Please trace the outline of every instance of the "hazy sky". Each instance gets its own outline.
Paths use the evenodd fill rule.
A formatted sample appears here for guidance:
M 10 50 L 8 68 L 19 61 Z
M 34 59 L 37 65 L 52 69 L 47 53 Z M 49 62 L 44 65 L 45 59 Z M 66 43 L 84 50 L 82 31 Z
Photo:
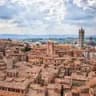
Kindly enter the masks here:
M 46 34 L 50 35 L 53 34 L 77 34 L 78 32 L 78 30 L 81 26 L 85 28 L 86 32 L 86 34 L 91 35 L 96 35 L 96 0 L 0 0 L 0 34 L 6 34 L 4 33 L 13 34 L 35 34 L 33 35 Z

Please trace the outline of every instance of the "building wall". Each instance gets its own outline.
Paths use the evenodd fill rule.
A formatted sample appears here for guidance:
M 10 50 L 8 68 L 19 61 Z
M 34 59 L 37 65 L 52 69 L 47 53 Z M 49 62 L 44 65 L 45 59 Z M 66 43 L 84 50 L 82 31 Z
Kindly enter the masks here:
M 25 96 L 23 94 L 14 92 L 4 91 L 0 90 L 0 96 Z
M 51 56 L 54 55 L 55 51 L 54 53 L 54 43 L 52 42 L 48 42 L 47 49 L 47 54 Z

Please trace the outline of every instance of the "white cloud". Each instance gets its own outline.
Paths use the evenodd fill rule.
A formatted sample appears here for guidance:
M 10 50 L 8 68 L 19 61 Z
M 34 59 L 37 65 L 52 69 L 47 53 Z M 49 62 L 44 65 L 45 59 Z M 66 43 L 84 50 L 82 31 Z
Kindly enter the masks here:
M 22 15 L 22 16 L 25 20 L 26 18 L 26 17 L 30 15 L 30 16 L 34 15 L 32 11 L 33 10 L 37 12 L 38 12 L 38 18 L 40 14 L 41 15 L 43 12 L 47 11 L 47 13 L 43 13 L 47 15 L 46 16 L 41 18 L 50 18 L 46 20 L 53 20 L 53 19 L 57 21 L 57 22 L 61 22 L 64 18 L 64 17 L 66 14 L 66 7 L 64 1 L 65 0 L 11 0 L 11 4 L 12 3 L 16 4 L 24 8 L 25 9 L 22 13 L 21 11 Z M 18 15 L 17 17 L 19 17 Z
M 7 0 L 0 0 L 0 6 L 1 6 L 5 5 Z
M 18 25 L 11 22 L 14 22 L 11 20 L 5 21 L 7 20 L 0 20 L 0 33 L 2 34 L 6 33 L 11 34 L 22 34 L 22 31 L 25 31 L 21 29 L 25 29 L 24 28 L 20 28 L 16 26 Z
M 88 0 L 89 7 L 90 6 L 96 7 L 96 0 Z
M 65 1 L 71 1 L 69 0 L 9 0 L 10 1 L 6 3 L 10 4 L 6 6 L 9 6 L 11 8 L 16 9 L 17 7 L 18 15 L 14 14 L 14 15 L 11 20 L 4 20 L 0 21 L 0 33 L 3 32 L 1 33 L 18 34 L 76 34 L 76 33 L 80 27 L 81 26 L 69 24 L 64 23 L 64 18 L 66 15 L 67 11 Z M 96 4 L 95 0 L 72 0 L 74 1 L 73 3 L 77 5 L 79 7 L 85 9 L 87 9 L 91 7 L 95 7 L 96 5 Z M 0 0 L 0 5 L 5 5 L 7 0 Z M 95 27 L 91 29 L 91 27 L 86 31 L 91 30 L 94 34 L 95 28 Z M 80 21 L 81 23 L 85 21 Z M 90 34 L 90 32 L 87 33 Z M 70 11 L 70 13 L 69 16 L 71 13 Z M 94 20 L 96 21 L 95 18 Z M 24 25 L 26 26 L 21 26 Z M 14 6 L 15 5 L 17 6 Z M 63 22 L 63 25 L 62 23 Z
M 8 20 L 0 21 L 0 30 L 1 32 L 5 32 L 6 34 L 6 32 L 19 34 L 24 34 L 22 33 L 26 34 L 26 32 L 28 32 L 32 34 L 36 33 L 37 34 L 46 34 L 47 30 L 47 28 L 50 24 L 49 22 L 61 23 L 63 21 L 66 14 L 66 11 L 65 0 L 9 0 L 7 3 L 7 0 L 0 0 L 1 4 L 3 5 L 7 4 L 6 5 L 9 9 L 13 8 L 11 9 L 16 9 L 17 6 L 18 14 L 19 15 L 16 15 L 14 14 L 10 23 L 10 20 Z M 48 23 L 44 24 L 46 23 L 42 20 L 44 20 Z M 34 22 L 34 18 L 36 18 L 35 20 Z
M 15 20 L 0 20 L 0 34 L 32 34 L 34 35 L 38 34 L 36 35 L 45 34 L 49 34 L 47 33 L 48 31 L 46 29 L 47 25 L 42 25 L 41 22 L 37 21 L 38 24 L 37 24 L 33 26 L 28 26 L 24 27 L 26 26 L 22 27 L 19 27 L 18 24 L 12 22 Z
M 46 24 L 41 24 L 41 22 L 40 22 L 37 24 L 31 27 L 26 26 L 28 27 L 18 27 L 16 23 L 15 25 L 13 22 L 13 20 L 7 20 L 9 21 L 4 20 L 0 20 L 0 30 L 3 32 L 0 32 L 0 34 L 4 33 L 3 34 L 7 32 L 7 34 L 31 34 L 36 35 L 34 34 L 40 35 L 44 34 L 42 35 L 46 34 L 44 35 L 48 34 L 47 35 L 57 34 L 61 34 L 59 33 L 64 34 L 72 34 L 70 33 L 72 30 L 73 33 L 76 32 L 78 27 L 73 25 L 65 24 L 54 24 L 53 27 L 47 27 L 50 25 Z M 74 30 L 75 28 L 75 32 Z
M 84 9 L 84 10 L 92 8 L 96 8 L 96 0 L 73 0 L 73 3 L 77 5 L 79 7 Z
M 15 25 L 13 22 L 13 20 L 7 20 L 9 21 L 3 20 L 1 21 L 0 19 L 0 34 L 7 34 L 5 33 L 10 34 L 23 34 L 27 35 L 25 34 L 29 35 L 27 34 L 34 35 L 43 35 L 41 34 L 46 35 L 54 35 L 52 34 L 57 35 L 55 34 L 59 35 L 62 34 L 60 35 L 65 34 L 67 34 L 72 35 L 70 34 L 78 35 L 78 29 L 82 26 L 71 24 L 56 24 L 51 27 L 47 24 L 43 24 L 43 25 L 39 22 L 41 24 L 35 25 L 32 27 L 27 27 L 29 26 L 25 27 L 18 27 L 16 23 Z M 92 27 L 84 27 L 87 35 L 92 35 L 96 34 L 95 32 L 96 28 L 94 26 Z

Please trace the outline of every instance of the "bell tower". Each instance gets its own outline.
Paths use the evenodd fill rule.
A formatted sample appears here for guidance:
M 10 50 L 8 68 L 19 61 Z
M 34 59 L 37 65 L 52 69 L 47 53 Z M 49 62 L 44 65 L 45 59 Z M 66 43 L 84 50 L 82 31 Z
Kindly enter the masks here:
M 80 48 L 83 48 L 84 46 L 84 39 L 85 31 L 82 27 L 79 31 L 79 44 Z
M 54 42 L 50 41 L 48 41 L 47 46 L 47 54 L 50 56 L 54 55 Z

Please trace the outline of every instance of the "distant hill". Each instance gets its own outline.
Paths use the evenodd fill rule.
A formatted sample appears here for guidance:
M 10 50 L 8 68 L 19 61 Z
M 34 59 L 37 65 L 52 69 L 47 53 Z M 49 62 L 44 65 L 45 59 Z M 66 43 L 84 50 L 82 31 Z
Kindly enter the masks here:
M 34 38 L 32 39 L 37 38 L 44 38 L 42 39 L 46 38 L 44 39 L 53 38 L 58 38 L 56 39 L 61 38 L 78 38 L 78 36 L 74 35 L 29 35 L 31 34 L 25 35 L 21 35 L 17 34 L 19 35 L 15 34 L 0 34 L 0 39 L 9 39 L 7 38 L 14 39 L 30 39 Z M 87 39 L 89 37 L 96 38 L 95 34 L 94 36 L 87 36 Z
M 67 37 L 73 38 L 78 36 L 72 35 L 24 35 L 10 34 L 0 34 L 0 39 L 9 39 L 7 38 L 14 39 L 25 39 L 38 38 L 69 38 Z

